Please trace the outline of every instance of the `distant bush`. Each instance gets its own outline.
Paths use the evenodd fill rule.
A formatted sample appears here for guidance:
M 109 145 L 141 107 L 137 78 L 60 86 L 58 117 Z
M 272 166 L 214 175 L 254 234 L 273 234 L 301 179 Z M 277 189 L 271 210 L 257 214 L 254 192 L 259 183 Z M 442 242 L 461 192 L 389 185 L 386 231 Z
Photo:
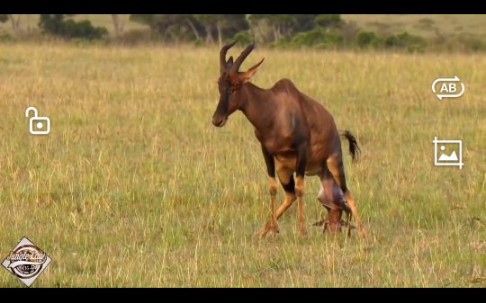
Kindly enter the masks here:
M 339 30 L 341 34 L 343 37 L 343 41 L 345 45 L 350 46 L 355 42 L 356 37 L 359 33 L 360 32 L 360 28 L 356 22 L 352 21 L 348 22 L 347 22 L 341 26 Z
M 388 36 L 384 41 L 385 47 L 392 49 L 400 49 L 407 50 L 412 52 L 417 51 L 423 51 L 427 43 L 425 39 L 419 36 L 409 34 L 408 32 L 404 32 L 400 34 Z
M 0 32 L 0 42 L 10 42 L 15 41 L 15 38 L 11 35 L 5 32 Z
M 377 33 L 382 36 L 389 35 L 393 33 L 393 30 L 390 24 L 388 23 L 376 21 L 372 21 L 374 22 L 367 22 L 366 26 L 367 25 L 369 27 L 374 27 Z
M 232 41 L 234 41 L 240 44 L 245 45 L 252 43 L 254 40 L 250 33 L 249 33 L 245 31 L 241 31 L 241 32 L 236 33 L 232 39 Z
M 419 20 L 418 19 L 418 24 L 417 24 L 413 26 L 419 29 L 426 30 L 432 30 L 434 29 L 435 21 L 429 18 L 423 18 Z
M 418 21 L 418 23 L 423 25 L 426 26 L 430 27 L 434 25 L 435 23 L 435 21 L 429 18 L 423 18 Z
M 309 31 L 301 32 L 297 34 L 291 39 L 280 39 L 269 45 L 273 48 L 291 48 L 310 47 L 324 49 L 339 49 L 343 48 L 356 47 L 360 49 L 379 49 L 404 50 L 411 52 L 423 51 L 427 44 L 425 39 L 419 36 L 413 35 L 406 32 L 395 35 L 382 36 L 372 31 L 360 31 L 355 28 L 346 28 L 345 26 L 339 29 L 327 29 L 322 27 L 318 27 Z M 354 40 L 349 40 L 354 37 Z
M 77 22 L 73 20 L 66 20 L 64 24 L 63 33 L 62 31 L 62 36 L 70 38 L 81 38 L 91 40 L 95 39 L 99 39 L 108 34 L 107 28 L 101 27 L 94 27 L 89 20 L 85 20 Z
M 343 42 L 343 36 L 339 32 L 318 27 L 312 30 L 304 32 L 299 33 L 289 42 L 292 46 L 296 47 L 309 46 L 307 47 L 317 46 L 320 48 L 335 48 L 340 46 Z
M 39 27 L 45 32 L 53 35 L 69 39 L 75 38 L 84 39 L 90 40 L 99 39 L 108 34 L 107 28 L 102 27 L 94 27 L 89 20 L 85 20 L 77 22 L 73 20 L 64 20 L 65 15 L 61 14 L 41 14 L 39 23 Z
M 454 44 L 458 46 L 461 46 L 463 52 L 464 51 L 474 51 L 472 52 L 481 51 L 486 51 L 486 43 L 482 40 L 481 40 L 477 37 L 466 35 L 462 35 L 457 38 Z
M 320 14 L 315 17 L 314 22 L 316 25 L 325 28 L 337 28 L 343 25 L 344 25 L 345 22 L 341 19 L 341 15 L 337 14 Z
M 360 48 L 367 48 L 371 47 L 376 48 L 380 48 L 383 44 L 383 38 L 379 37 L 376 33 L 372 32 L 362 31 L 364 32 L 359 32 L 357 36 L 356 37 L 356 45 Z
M 131 45 L 135 45 L 147 43 L 151 42 L 155 40 L 153 36 L 154 36 L 150 29 L 132 29 L 124 32 L 117 37 L 112 37 L 112 42 L 114 42 L 118 44 Z

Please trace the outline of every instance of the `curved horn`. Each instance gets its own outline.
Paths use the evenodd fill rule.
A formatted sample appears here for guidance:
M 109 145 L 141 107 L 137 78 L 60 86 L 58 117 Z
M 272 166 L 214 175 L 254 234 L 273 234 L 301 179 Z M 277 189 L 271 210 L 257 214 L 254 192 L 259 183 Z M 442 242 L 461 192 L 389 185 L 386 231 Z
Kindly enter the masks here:
M 223 46 L 220 51 L 220 64 L 221 72 L 224 72 L 226 68 L 226 54 L 228 50 L 236 44 L 236 41 L 229 44 Z
M 236 60 L 231 69 L 232 72 L 238 72 L 240 67 L 242 63 L 251 52 L 254 48 L 255 44 L 253 43 L 251 44 L 245 48 Z

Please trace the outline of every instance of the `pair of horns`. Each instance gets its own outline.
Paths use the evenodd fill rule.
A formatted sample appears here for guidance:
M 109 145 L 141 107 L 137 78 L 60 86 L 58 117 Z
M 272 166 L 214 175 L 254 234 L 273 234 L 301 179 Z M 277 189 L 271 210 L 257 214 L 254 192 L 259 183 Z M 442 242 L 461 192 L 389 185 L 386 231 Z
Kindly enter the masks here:
M 254 48 L 255 45 L 252 43 L 243 50 L 236 60 L 232 65 L 230 71 L 230 73 L 237 73 L 242 63 L 251 52 Z M 221 72 L 225 72 L 227 63 L 226 58 L 227 51 L 237 43 L 233 42 L 231 43 L 223 46 L 220 51 L 220 60 Z

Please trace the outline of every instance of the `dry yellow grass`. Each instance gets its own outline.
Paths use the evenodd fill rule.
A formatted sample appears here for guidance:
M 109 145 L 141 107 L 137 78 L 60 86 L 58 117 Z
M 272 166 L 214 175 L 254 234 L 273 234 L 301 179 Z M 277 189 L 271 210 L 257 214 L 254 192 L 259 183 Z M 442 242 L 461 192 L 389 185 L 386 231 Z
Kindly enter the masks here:
M 5 257 L 23 236 L 27 236 L 50 255 L 53 261 L 33 287 L 162 287 L 201 286 L 380 287 L 485 286 L 486 243 L 485 216 L 486 141 L 485 134 L 486 57 L 482 55 L 421 55 L 257 50 L 248 58 L 247 67 L 265 55 L 266 60 L 253 82 L 266 88 L 283 76 L 292 79 L 299 88 L 322 102 L 334 115 L 340 129 L 349 129 L 355 133 L 363 151 L 360 161 L 352 165 L 348 154 L 345 159 L 350 188 L 357 198 L 362 215 L 371 233 L 370 241 L 324 236 L 314 227 L 306 240 L 297 238 L 294 206 L 282 219 L 279 237 L 258 241 L 252 236 L 269 217 L 269 201 L 264 162 L 251 126 L 239 112 L 235 114 L 222 130 L 212 127 L 211 116 L 217 103 L 218 49 L 148 47 L 132 48 L 86 47 L 23 44 L 0 46 L 0 213 L 0 255 Z M 436 137 L 464 140 L 464 169 L 433 167 L 432 139 Z M 429 89 L 434 78 L 458 75 L 468 87 L 465 96 L 458 100 L 438 101 Z M 35 106 L 52 120 L 52 133 L 45 137 L 29 136 L 24 111 L 27 106 Z M 317 178 L 306 183 L 307 215 L 310 224 L 325 214 L 315 198 L 319 187 Z M 0 272 L 0 286 L 14 287 L 23 286 L 3 268 Z

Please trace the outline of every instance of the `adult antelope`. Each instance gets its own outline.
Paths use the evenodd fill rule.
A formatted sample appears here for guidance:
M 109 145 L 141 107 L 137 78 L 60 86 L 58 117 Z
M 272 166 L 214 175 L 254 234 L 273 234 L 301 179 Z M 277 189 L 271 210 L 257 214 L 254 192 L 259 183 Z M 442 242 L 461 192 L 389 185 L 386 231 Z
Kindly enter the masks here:
M 226 53 L 236 43 L 232 43 L 222 47 L 220 51 L 220 76 L 218 81 L 220 96 L 219 102 L 212 118 L 212 123 L 217 127 L 223 127 L 232 113 L 239 109 L 254 126 L 256 138 L 260 141 L 269 179 L 272 217 L 257 234 L 262 238 L 270 232 L 278 233 L 279 229 L 277 221 L 296 199 L 298 203 L 298 232 L 303 236 L 307 234 L 306 216 L 304 210 L 304 176 L 319 176 L 322 186 L 317 199 L 329 210 L 336 209 L 345 210 L 348 214 L 348 221 L 353 215 L 360 231 L 364 232 L 357 210 L 356 203 L 346 184 L 340 137 L 332 115 L 319 103 L 298 90 L 289 79 L 281 79 L 269 89 L 260 88 L 250 82 L 265 58 L 245 72 L 239 72 L 240 66 L 254 48 L 253 44 L 246 47 L 234 62 L 232 56 L 226 61 Z M 350 144 L 350 151 L 354 160 L 359 148 L 353 135 L 347 131 L 343 134 Z M 286 194 L 284 202 L 277 208 L 276 199 L 278 184 L 276 180 L 276 172 Z M 297 178 L 294 183 L 294 172 Z

